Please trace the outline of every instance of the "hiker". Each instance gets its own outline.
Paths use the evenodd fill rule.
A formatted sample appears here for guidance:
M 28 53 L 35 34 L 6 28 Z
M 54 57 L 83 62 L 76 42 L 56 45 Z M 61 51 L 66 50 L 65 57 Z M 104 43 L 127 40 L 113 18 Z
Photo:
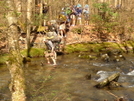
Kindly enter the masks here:
M 76 10 L 77 22 L 80 26 L 82 23 L 81 19 L 82 19 L 81 15 L 82 17 L 82 8 L 81 4 L 77 4 L 75 10 Z
M 55 33 L 57 32 L 47 32 L 45 38 L 44 36 L 44 40 L 43 40 L 46 46 L 46 50 L 47 49 L 45 53 L 44 51 L 45 55 L 46 59 L 47 59 L 47 63 L 50 63 L 50 57 L 52 59 L 53 63 L 53 65 L 56 65 L 57 53 L 55 52 L 59 50 L 59 45 L 61 41 L 60 37 L 57 37 L 59 36 Z
M 59 27 L 59 36 L 60 34 L 61 38 L 66 37 L 65 33 L 66 34 L 65 28 L 66 30 L 66 26 L 65 22 L 60 22 Z
M 75 26 L 76 24 L 76 16 L 75 12 L 72 12 L 70 15 L 70 26 Z
M 67 18 L 67 21 L 66 22 L 70 23 L 70 15 L 72 12 L 71 7 L 66 7 L 65 10 L 65 14 Z
M 69 17 L 70 19 L 70 26 L 75 26 L 76 24 L 76 14 L 75 7 L 73 5 L 71 8 L 72 11 L 69 16 L 71 17 Z
M 89 15 L 90 17 L 89 12 L 89 6 L 90 5 L 86 4 L 83 9 L 83 12 L 85 23 L 83 24 L 88 25 L 89 23 Z
M 46 3 L 47 2 L 43 3 L 43 9 L 42 13 L 45 14 L 48 12 L 49 8 L 48 4 Z
M 53 44 L 51 43 L 51 41 L 48 41 L 48 40 L 46 41 L 45 39 L 44 41 L 47 47 L 47 51 L 44 52 L 45 55 L 45 58 L 46 58 L 48 64 L 50 64 L 50 61 L 52 60 L 53 63 L 53 65 L 56 65 L 57 63 L 56 63 L 56 58 L 57 56 L 56 56 L 56 52 L 55 51 L 52 51 L 52 48 L 54 48 Z M 50 59 L 52 59 L 50 60 Z
M 47 32 L 56 32 L 57 34 L 57 26 L 56 25 L 51 22 L 53 21 L 48 21 L 46 27 L 47 25 Z
M 47 63 L 50 63 L 50 57 L 52 59 L 53 63 L 53 65 L 56 65 L 56 61 L 57 57 L 56 51 L 60 50 L 59 49 L 59 45 L 61 41 L 61 39 L 58 35 L 53 27 L 53 26 L 49 21 L 48 24 L 48 32 L 46 32 L 46 36 L 44 38 L 44 40 L 43 40 L 46 46 L 47 51 L 45 52 L 44 53 L 47 60 Z

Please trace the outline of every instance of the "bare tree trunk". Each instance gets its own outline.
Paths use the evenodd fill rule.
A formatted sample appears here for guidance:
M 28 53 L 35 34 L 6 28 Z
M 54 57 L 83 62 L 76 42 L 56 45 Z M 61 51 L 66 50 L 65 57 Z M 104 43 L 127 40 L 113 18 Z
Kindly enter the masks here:
M 118 6 L 117 5 L 117 0 L 115 0 L 115 4 L 114 7 Z
M 122 1 L 122 0 L 119 0 L 119 4 L 121 7 Z
M 27 15 L 26 10 L 27 12 L 26 0 L 22 0 L 21 3 L 22 9 L 21 14 L 21 18 L 20 22 L 18 21 L 20 25 L 21 29 L 23 33 L 26 33 L 26 17 Z
M 43 18 L 42 20 L 43 12 L 43 1 L 41 0 L 40 3 L 40 11 L 39 18 L 40 16 L 39 24 L 41 27 L 43 20 L 42 22 Z
M 31 57 L 30 56 L 29 52 L 30 54 L 30 36 L 31 30 L 32 24 L 31 26 L 32 20 L 31 21 L 32 17 L 32 1 L 34 0 L 28 0 L 27 3 L 27 57 Z
M 8 31 L 8 37 L 10 58 L 8 62 L 7 61 L 7 66 L 10 72 L 11 76 L 11 83 L 9 87 L 10 90 L 12 95 L 12 101 L 24 101 L 26 100 L 25 91 L 25 81 L 23 73 L 23 68 L 22 70 L 23 62 L 22 64 L 23 59 L 20 53 L 18 41 L 19 36 L 18 32 L 19 33 L 17 25 L 17 19 L 15 11 L 16 11 L 13 0 L 7 0 L 7 4 L 10 10 L 8 12 L 7 17 L 6 15 L 9 24 Z
M 49 1 L 48 5 L 49 3 L 49 20 L 52 19 L 52 10 L 51 1 L 49 0 L 48 3 Z
M 104 2 L 104 0 L 99 1 L 102 2 Z
M 124 10 L 124 0 L 121 0 L 122 7 Z
M 32 16 L 33 14 L 32 19 L 33 23 L 35 20 L 35 16 L 36 12 L 35 14 L 36 10 L 35 11 L 36 4 L 35 0 L 33 0 L 32 5 Z

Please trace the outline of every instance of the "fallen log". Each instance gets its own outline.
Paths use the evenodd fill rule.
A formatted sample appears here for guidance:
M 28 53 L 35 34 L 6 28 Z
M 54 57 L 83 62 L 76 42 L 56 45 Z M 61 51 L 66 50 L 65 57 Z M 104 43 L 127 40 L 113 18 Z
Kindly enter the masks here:
M 100 88 L 102 88 L 110 85 L 110 83 L 115 82 L 117 82 L 120 75 L 120 73 L 116 73 L 108 77 L 96 85 L 95 86 L 95 87 Z

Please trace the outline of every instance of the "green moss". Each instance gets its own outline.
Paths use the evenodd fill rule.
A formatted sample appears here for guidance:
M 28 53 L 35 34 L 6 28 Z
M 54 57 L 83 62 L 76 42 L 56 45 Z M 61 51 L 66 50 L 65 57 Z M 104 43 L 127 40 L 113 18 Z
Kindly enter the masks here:
M 107 52 L 108 51 L 118 50 L 124 52 L 123 47 L 123 45 L 121 44 L 109 42 L 105 42 L 103 43 L 93 43 L 95 44 L 91 43 L 87 43 L 81 44 L 83 43 L 79 44 L 67 45 L 65 48 L 65 52 L 67 53 L 82 52 L 88 51 L 91 52 L 98 53 L 103 51 Z M 128 46 L 130 46 L 129 44 Z
M 71 45 L 67 45 L 65 48 L 65 52 L 68 53 L 73 53 L 75 51 L 73 46 Z
M 44 54 L 44 49 L 40 48 L 42 49 L 38 48 L 31 48 L 30 53 L 31 58 L 32 57 L 39 56 L 43 56 Z M 22 50 L 21 53 L 24 57 L 25 56 L 27 55 L 27 50 L 25 49 L 26 50 Z
M 44 56 L 44 49 L 32 48 L 31 48 L 30 52 L 30 56 L 33 57 L 40 56 Z M 8 55 L 10 54 L 1 54 L 0 57 L 0 64 L 3 64 L 8 60 L 10 59 L 8 58 L 13 59 Z M 25 58 L 27 53 L 27 52 L 26 48 L 25 50 L 22 50 L 21 53 Z
M 103 48 L 103 45 L 99 44 L 94 44 L 96 45 L 92 45 L 93 52 L 97 53 L 101 51 L 100 50 L 104 49 Z
M 125 52 L 123 47 L 125 46 L 123 44 L 108 42 L 104 42 L 102 43 L 83 43 L 68 45 L 65 46 L 65 53 L 69 53 L 80 52 L 91 52 L 95 53 L 95 54 L 103 51 L 104 52 L 110 52 L 116 50 L 123 52 Z M 37 57 L 44 56 L 44 50 L 46 49 L 40 48 L 31 48 L 30 52 L 30 56 L 33 57 Z M 0 55 L 0 64 L 2 64 L 7 60 L 9 59 L 9 55 L 7 54 L 4 54 Z M 124 43 L 129 47 L 133 47 L 132 48 L 134 52 L 134 43 L 133 41 L 129 41 Z M 27 52 L 26 48 L 25 50 L 23 50 L 22 49 L 21 54 L 26 57 L 27 53 Z M 83 56 L 82 58 L 88 58 L 87 56 Z
M 84 51 L 88 51 L 87 46 L 83 44 L 76 44 L 75 46 L 74 44 L 75 51 L 81 52 Z
M 0 64 L 4 64 L 5 62 L 5 60 L 6 62 L 9 58 L 8 54 L 3 54 L 1 55 L 0 56 Z
M 67 45 L 65 48 L 65 52 L 69 53 L 78 52 L 88 51 L 89 50 L 87 46 L 88 45 L 82 44 L 74 44 L 72 45 Z

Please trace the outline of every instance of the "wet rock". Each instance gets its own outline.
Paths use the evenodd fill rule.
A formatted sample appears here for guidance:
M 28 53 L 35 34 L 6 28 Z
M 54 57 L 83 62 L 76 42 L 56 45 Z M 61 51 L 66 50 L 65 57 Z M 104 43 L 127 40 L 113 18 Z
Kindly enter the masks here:
M 88 80 L 91 80 L 91 74 L 88 74 L 84 77 Z
M 113 56 L 113 60 L 114 62 L 118 62 L 124 60 L 126 60 L 125 56 L 124 56 L 121 54 Z
M 119 57 L 121 59 L 126 60 L 125 56 L 124 56 L 120 54 Z
M 112 88 L 122 87 L 122 85 L 120 83 L 113 81 L 111 83 L 110 81 L 109 87 Z
M 110 83 L 111 83 L 111 86 L 113 84 L 113 86 L 117 86 L 119 84 L 115 83 L 112 83 L 110 82 L 114 82 L 112 81 L 117 82 L 120 75 L 120 73 L 116 73 L 112 75 L 102 81 L 96 85 L 94 86 L 97 88 L 102 88 L 110 86 Z
M 97 57 L 92 55 L 89 55 L 89 59 L 92 60 L 97 60 Z
M 31 59 L 28 57 L 23 57 L 23 63 L 26 64 L 27 62 L 31 62 Z
M 102 60 L 106 62 L 109 62 L 110 60 L 110 58 L 107 53 L 106 54 L 102 54 L 101 57 Z
M 114 56 L 113 59 L 114 62 L 119 62 L 121 60 L 117 57 L 119 56 Z

